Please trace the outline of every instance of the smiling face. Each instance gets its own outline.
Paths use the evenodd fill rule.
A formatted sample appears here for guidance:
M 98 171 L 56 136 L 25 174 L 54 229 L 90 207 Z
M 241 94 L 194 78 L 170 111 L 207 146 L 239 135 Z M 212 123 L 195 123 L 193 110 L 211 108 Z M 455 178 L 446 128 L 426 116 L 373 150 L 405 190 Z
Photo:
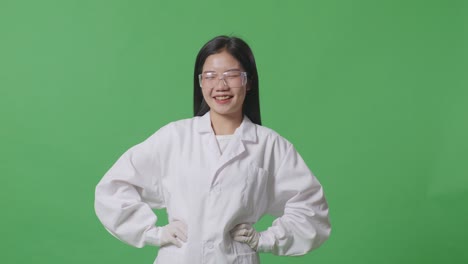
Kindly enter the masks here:
M 246 85 L 239 87 L 229 87 L 224 80 L 219 80 L 223 75 L 225 73 L 244 71 L 239 61 L 226 51 L 225 51 L 208 56 L 203 66 L 202 72 L 203 74 L 210 73 L 216 73 L 218 80 L 213 88 L 207 87 L 202 88 L 203 98 L 210 108 L 212 114 L 225 116 L 228 117 L 237 117 L 242 116 L 242 108 L 247 90 Z

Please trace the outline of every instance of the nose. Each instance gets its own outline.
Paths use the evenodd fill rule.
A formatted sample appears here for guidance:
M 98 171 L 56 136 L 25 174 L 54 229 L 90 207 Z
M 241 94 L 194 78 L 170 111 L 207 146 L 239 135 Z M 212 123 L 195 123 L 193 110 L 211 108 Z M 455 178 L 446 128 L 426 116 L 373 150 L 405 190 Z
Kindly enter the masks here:
M 223 76 L 222 78 L 218 79 L 218 81 L 215 87 L 218 90 L 223 90 L 228 89 L 228 86 Z

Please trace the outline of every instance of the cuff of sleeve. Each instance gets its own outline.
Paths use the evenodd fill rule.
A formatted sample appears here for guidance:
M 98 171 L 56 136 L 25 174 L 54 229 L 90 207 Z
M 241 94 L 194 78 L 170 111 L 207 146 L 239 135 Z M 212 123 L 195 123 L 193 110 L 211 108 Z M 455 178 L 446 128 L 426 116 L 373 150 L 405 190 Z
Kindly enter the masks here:
M 146 231 L 145 236 L 145 244 L 147 245 L 160 246 L 161 236 L 161 231 L 160 233 L 161 228 L 159 227 L 153 226 L 155 227 L 152 227 L 148 230 Z
M 260 232 L 260 236 L 257 248 L 257 252 L 272 252 L 275 243 L 275 239 L 272 233 L 267 230 L 266 231 Z

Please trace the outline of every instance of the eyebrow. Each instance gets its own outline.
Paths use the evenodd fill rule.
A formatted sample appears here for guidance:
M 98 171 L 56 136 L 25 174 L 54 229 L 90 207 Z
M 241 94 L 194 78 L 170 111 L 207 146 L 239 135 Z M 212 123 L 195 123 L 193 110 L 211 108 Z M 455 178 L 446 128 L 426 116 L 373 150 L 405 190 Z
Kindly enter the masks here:
M 233 69 L 229 69 L 224 72 L 240 71 L 242 70 L 238 68 L 231 68 Z M 216 71 L 203 71 L 203 73 L 216 73 Z

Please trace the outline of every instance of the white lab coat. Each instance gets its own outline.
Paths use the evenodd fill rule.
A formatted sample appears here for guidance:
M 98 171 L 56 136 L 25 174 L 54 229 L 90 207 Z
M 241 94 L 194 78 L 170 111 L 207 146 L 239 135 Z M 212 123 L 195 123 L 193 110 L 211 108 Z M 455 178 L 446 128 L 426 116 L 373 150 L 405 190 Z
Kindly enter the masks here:
M 157 233 L 155 226 L 158 219 L 151 208 L 167 208 L 169 221 L 182 220 L 187 223 L 188 239 L 181 248 L 171 245 L 160 248 L 155 263 L 164 264 L 193 263 L 239 263 L 252 264 L 259 263 L 258 253 L 254 251 L 246 244 L 233 241 L 228 232 L 236 225 L 242 223 L 256 223 L 265 213 L 278 217 L 268 229 L 262 232 L 257 252 L 271 252 L 278 255 L 302 255 L 322 244 L 328 237 L 331 231 L 328 215 L 328 207 L 320 184 L 291 144 L 271 129 L 254 124 L 246 117 L 237 129 L 225 152 L 221 154 L 211 124 L 209 112 L 203 116 L 173 122 L 163 127 L 146 140 L 125 152 L 105 175 L 96 187 L 95 208 L 97 215 L 107 230 L 122 241 L 137 247 L 155 244 Z

